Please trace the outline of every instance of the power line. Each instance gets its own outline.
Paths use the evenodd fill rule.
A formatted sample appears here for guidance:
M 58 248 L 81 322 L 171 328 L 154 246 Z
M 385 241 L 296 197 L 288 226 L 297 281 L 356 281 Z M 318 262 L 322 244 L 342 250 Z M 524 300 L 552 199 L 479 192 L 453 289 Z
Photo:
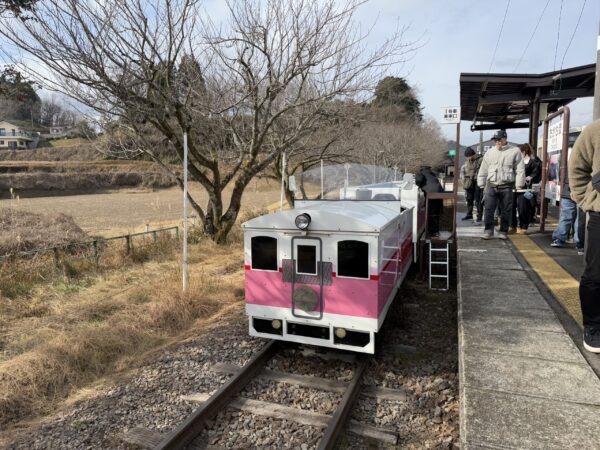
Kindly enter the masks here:
M 558 20 L 558 24 L 557 37 L 555 49 L 555 54 L 554 59 L 553 70 L 557 69 L 556 68 L 556 61 L 558 49 L 559 40 L 560 36 L 560 32 L 561 20 L 563 4 L 563 0 L 561 0 Z
M 575 28 L 572 34 L 564 54 L 561 63 L 561 69 L 563 68 L 564 60 L 573 40 L 581 20 L 582 16 L 587 0 L 584 0 L 580 12 Z
M 488 72 L 489 73 L 490 73 L 494 62 L 502 33 L 505 22 L 510 4 L 511 0 L 508 0 L 506 8 L 502 22 L 495 48 Z
M 547 0 L 547 2 L 540 15 L 537 22 L 535 27 L 531 35 L 523 52 L 520 57 L 518 62 L 514 70 L 513 69 L 513 73 L 515 73 L 522 61 L 536 33 L 541 21 L 548 6 L 551 0 Z

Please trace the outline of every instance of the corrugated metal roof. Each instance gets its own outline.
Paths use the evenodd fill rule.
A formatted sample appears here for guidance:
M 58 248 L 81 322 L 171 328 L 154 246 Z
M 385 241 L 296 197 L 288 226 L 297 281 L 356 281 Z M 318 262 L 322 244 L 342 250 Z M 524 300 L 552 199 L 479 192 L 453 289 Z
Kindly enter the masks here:
M 548 103 L 548 111 L 552 112 L 580 97 L 594 96 L 595 64 L 591 64 L 562 70 L 540 74 L 463 73 L 460 78 L 461 120 L 492 123 L 497 128 L 513 128 L 519 126 L 514 123 L 529 118 L 533 107 L 534 100 L 539 97 L 540 103 Z

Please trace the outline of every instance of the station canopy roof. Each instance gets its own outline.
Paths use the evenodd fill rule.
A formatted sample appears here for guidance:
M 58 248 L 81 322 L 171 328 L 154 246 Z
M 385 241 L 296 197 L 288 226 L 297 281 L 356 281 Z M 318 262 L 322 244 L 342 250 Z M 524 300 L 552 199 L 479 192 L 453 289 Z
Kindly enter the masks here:
M 467 73 L 461 73 L 460 82 L 461 120 L 472 121 L 471 130 L 502 128 L 522 128 L 529 127 L 529 122 L 518 122 L 530 118 L 535 100 L 548 105 L 548 113 L 552 112 L 580 97 L 589 97 L 594 95 L 594 89 L 596 65 L 591 64 L 542 74 Z M 480 126 L 479 121 L 485 122 Z

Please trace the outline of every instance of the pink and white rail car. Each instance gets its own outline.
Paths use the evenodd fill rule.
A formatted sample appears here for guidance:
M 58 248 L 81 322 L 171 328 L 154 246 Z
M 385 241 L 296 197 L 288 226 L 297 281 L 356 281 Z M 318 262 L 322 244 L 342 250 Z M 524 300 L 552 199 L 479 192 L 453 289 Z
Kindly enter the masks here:
M 246 313 L 249 318 L 249 335 L 369 353 L 374 353 L 374 337 L 382 325 L 393 299 L 413 260 L 413 222 L 414 206 L 403 206 L 400 200 L 344 200 L 334 201 L 297 201 L 294 209 L 261 216 L 244 223 Z

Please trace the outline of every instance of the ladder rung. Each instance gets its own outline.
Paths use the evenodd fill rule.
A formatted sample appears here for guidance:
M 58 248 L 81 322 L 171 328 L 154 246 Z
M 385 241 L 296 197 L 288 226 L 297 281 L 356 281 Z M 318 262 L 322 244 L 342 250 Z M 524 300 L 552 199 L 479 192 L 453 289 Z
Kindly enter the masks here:
M 431 264 L 444 265 L 448 265 L 448 264 L 447 260 L 446 262 L 443 262 L 431 261 Z
M 445 252 L 446 252 L 447 254 L 448 250 L 446 247 L 445 249 L 443 248 L 435 249 L 437 248 L 431 248 L 430 251 Z
M 430 277 L 433 278 L 448 278 L 448 276 L 446 275 L 437 275 L 431 274 Z

